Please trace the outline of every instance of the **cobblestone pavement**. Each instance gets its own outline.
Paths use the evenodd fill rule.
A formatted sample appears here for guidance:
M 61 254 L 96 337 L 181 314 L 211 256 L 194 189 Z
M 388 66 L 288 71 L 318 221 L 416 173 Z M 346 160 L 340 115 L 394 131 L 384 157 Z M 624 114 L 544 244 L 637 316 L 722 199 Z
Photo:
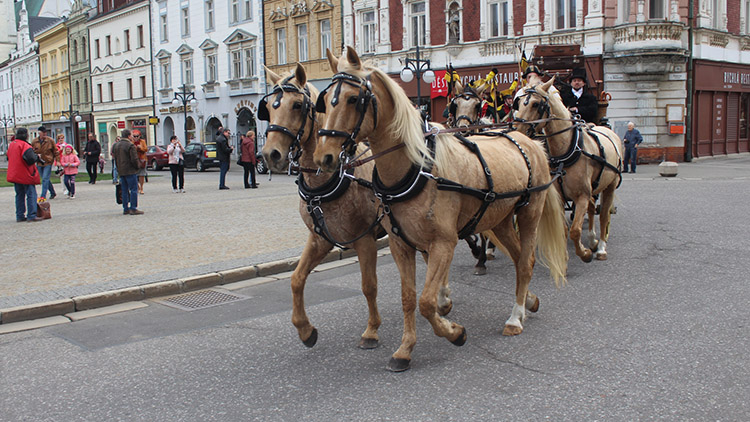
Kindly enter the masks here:
M 139 196 L 139 208 L 146 213 L 141 216 L 123 216 L 121 207 L 114 202 L 114 187 L 110 181 L 101 181 L 95 185 L 78 182 L 75 200 L 65 199 L 58 183 L 58 198 L 51 201 L 53 218 L 39 223 L 15 223 L 13 188 L 0 188 L 0 231 L 3 245 L 0 249 L 0 308 L 30 304 L 241 267 L 297 256 L 301 253 L 308 232 L 298 214 L 298 199 L 294 178 L 287 175 L 259 176 L 260 189 L 243 189 L 241 168 L 233 165 L 228 176 L 229 191 L 218 191 L 218 170 L 214 169 L 204 173 L 186 171 L 186 194 L 173 194 L 169 171 L 154 172 L 145 187 L 145 195 Z M 624 183 L 635 180 L 663 181 L 719 178 L 750 179 L 750 154 L 739 155 L 679 164 L 679 174 L 674 178 L 661 178 L 657 165 L 638 165 L 638 174 L 623 174 Z
M 185 194 L 172 193 L 170 171 L 150 172 L 152 176 L 139 197 L 138 208 L 146 213 L 140 216 L 122 216 L 122 207 L 115 202 L 112 181 L 100 181 L 94 185 L 85 182 L 76 184 L 76 199 L 70 200 L 63 195 L 61 184 L 55 185 L 59 196 L 51 201 L 52 219 L 36 223 L 15 223 L 14 188 L 0 188 L 0 226 L 3 242 L 0 254 L 0 308 L 22 305 L 92 293 L 256 264 L 299 255 L 308 233 L 298 214 L 299 199 L 293 177 L 285 175 L 258 176 L 259 189 L 243 189 L 242 169 L 233 164 L 228 177 L 229 190 L 218 190 L 218 169 L 201 173 L 186 170 Z

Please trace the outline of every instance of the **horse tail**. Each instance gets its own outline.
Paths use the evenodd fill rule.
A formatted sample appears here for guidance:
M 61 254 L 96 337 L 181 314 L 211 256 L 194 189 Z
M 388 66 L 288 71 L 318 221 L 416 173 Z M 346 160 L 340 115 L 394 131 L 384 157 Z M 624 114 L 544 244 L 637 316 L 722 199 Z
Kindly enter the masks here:
M 556 286 L 565 285 L 567 281 L 566 276 L 568 260 L 567 241 L 565 226 L 565 219 L 561 196 L 555 187 L 551 187 L 546 190 L 545 205 L 542 214 L 539 227 L 538 249 L 540 261 L 542 264 L 548 267 Z

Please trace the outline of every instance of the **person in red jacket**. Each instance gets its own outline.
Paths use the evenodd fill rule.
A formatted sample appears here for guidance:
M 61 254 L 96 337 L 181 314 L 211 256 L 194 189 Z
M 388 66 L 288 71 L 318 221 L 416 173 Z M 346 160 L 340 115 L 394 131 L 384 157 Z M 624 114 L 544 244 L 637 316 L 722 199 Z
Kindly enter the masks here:
M 241 155 L 238 163 L 243 166 L 244 170 L 244 177 L 243 177 L 245 188 L 257 188 L 255 173 L 256 160 L 255 143 L 255 131 L 249 130 L 246 135 L 242 136 L 241 151 Z
M 16 222 L 30 221 L 29 222 L 41 221 L 42 219 L 37 216 L 37 194 L 35 186 L 40 184 L 40 175 L 36 166 L 39 157 L 28 142 L 28 131 L 24 128 L 18 128 L 15 132 L 15 136 L 9 147 L 7 152 L 8 164 L 6 179 L 9 183 L 14 183 L 16 198 Z

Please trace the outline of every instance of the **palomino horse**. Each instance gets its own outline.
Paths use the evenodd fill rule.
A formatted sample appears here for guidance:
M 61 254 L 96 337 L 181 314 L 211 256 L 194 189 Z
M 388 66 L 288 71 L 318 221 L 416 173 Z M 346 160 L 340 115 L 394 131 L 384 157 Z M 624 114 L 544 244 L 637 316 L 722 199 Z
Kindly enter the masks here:
M 336 243 L 352 247 L 357 251 L 362 278 L 361 283 L 362 291 L 367 300 L 369 312 L 367 327 L 360 339 L 359 347 L 368 349 L 378 347 L 378 331 L 381 321 L 376 302 L 377 290 L 376 262 L 377 256 L 376 240 L 378 233 L 382 232 L 372 190 L 352 181 L 351 178 L 371 179 L 374 164 L 364 165 L 347 174 L 342 173 L 317 175 L 313 168 L 313 157 L 319 124 L 314 108 L 318 93 L 312 85 L 307 84 L 305 69 L 299 63 L 292 75 L 284 79 L 267 68 L 267 75 L 274 85 L 272 92 L 260 102 L 258 118 L 269 121 L 266 143 L 261 151 L 271 171 L 286 172 L 289 166 L 291 154 L 294 161 L 298 158 L 301 170 L 298 180 L 299 192 L 301 197 L 299 209 L 300 215 L 310 231 L 302 256 L 291 278 L 293 301 L 292 321 L 298 331 L 299 337 L 306 346 L 311 347 L 317 342 L 317 330 L 310 322 L 304 309 L 304 289 L 308 275 L 326 256 Z
M 482 96 L 486 88 L 486 84 L 478 88 L 473 88 L 469 86 L 464 87 L 459 80 L 454 83 L 453 98 L 449 106 L 449 111 L 454 117 L 453 126 L 458 127 L 468 127 L 474 125 L 480 124 L 480 115 L 482 107 Z
M 419 300 L 419 311 L 430 323 L 435 333 L 457 345 L 463 345 L 467 337 L 464 327 L 439 315 L 439 293 L 448 280 L 450 266 L 458 239 L 472 233 L 491 230 L 508 250 L 516 268 L 516 295 L 510 318 L 505 322 L 504 336 L 522 333 L 527 308 L 536 312 L 539 299 L 528 290 L 535 260 L 534 250 L 539 246 L 540 258 L 547 263 L 556 282 L 564 281 L 567 262 L 564 219 L 559 194 L 553 189 L 546 189 L 552 184 L 544 146 L 520 133 L 514 132 L 493 137 L 472 137 L 471 141 L 444 134 L 425 137 L 425 125 L 402 89 L 384 71 L 363 66 L 355 50 L 349 46 L 343 56 L 337 60 L 328 50 L 328 58 L 332 68 L 338 70 L 330 85 L 318 100 L 317 109 L 328 112 L 314 155 L 316 164 L 326 171 L 335 171 L 340 167 L 339 154 L 368 138 L 375 157 L 376 169 L 373 175 L 373 185 L 389 218 L 383 220 L 389 235 L 391 251 L 400 273 L 404 327 L 401 346 L 391 357 L 388 368 L 395 371 L 408 370 L 416 340 L 415 312 L 417 302 L 415 275 L 415 252 L 420 249 L 428 259 L 425 285 Z M 513 228 L 513 215 L 517 215 L 518 233 Z
M 570 237 L 576 246 L 576 253 L 585 263 L 592 260 L 592 250 L 585 247 L 581 241 L 581 236 L 584 213 L 587 209 L 589 220 L 589 231 L 588 238 L 590 247 L 595 250 L 593 256 L 600 260 L 607 260 L 606 242 L 608 241 L 610 217 L 615 191 L 621 181 L 622 155 L 622 143 L 619 137 L 607 127 L 587 125 L 581 121 L 574 121 L 554 88 L 554 77 L 545 83 L 537 78 L 517 93 L 514 103 L 516 121 L 520 122 L 519 129 L 535 133 L 544 132 L 550 156 L 550 168 L 556 168 L 560 165 L 564 165 L 565 173 L 559 184 L 563 197 L 572 199 L 576 211 L 570 229 Z M 597 241 L 594 225 L 594 209 L 592 199 L 593 195 L 600 195 L 600 236 Z

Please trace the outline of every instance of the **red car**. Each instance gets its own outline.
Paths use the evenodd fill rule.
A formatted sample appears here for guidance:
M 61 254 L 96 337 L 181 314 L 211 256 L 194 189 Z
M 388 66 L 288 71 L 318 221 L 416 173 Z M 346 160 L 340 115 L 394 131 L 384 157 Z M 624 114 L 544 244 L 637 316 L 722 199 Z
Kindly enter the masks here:
M 149 146 L 147 152 L 147 160 L 150 171 L 151 170 L 157 171 L 163 168 L 168 166 L 168 159 L 167 146 Z

